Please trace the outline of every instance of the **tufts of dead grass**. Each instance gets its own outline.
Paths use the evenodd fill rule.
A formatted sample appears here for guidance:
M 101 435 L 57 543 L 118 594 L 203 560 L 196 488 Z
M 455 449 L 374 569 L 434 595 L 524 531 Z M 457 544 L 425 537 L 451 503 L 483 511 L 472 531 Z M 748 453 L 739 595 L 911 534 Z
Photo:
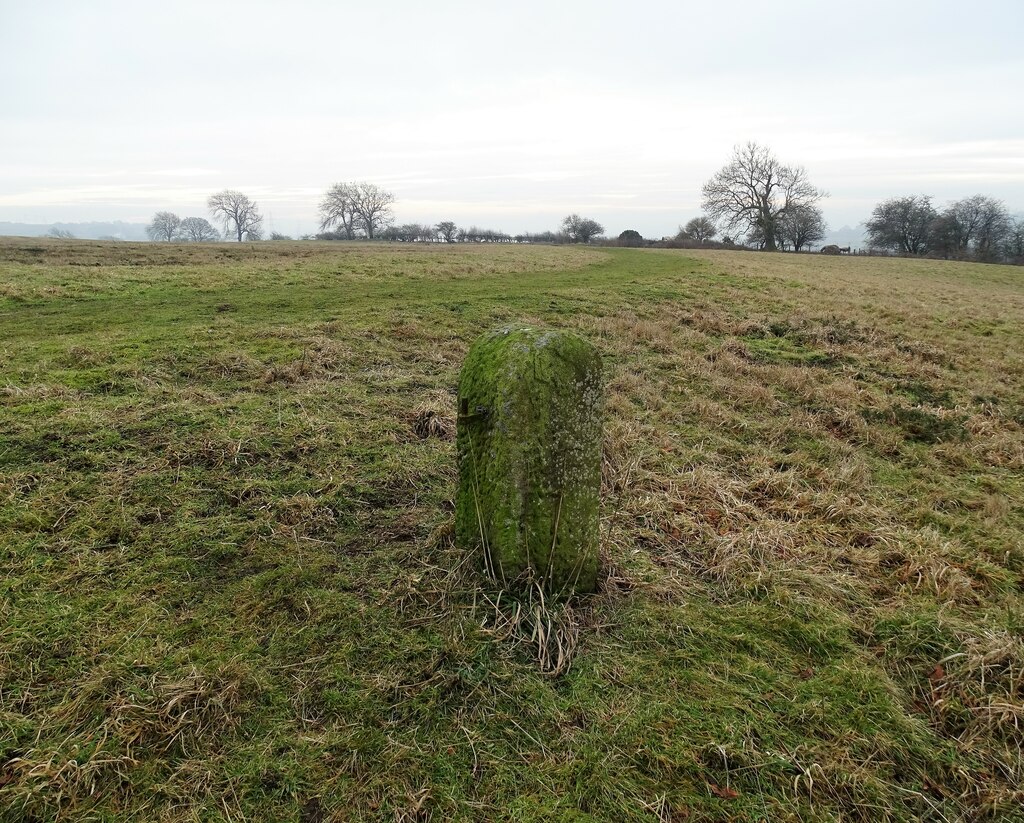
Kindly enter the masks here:
M 12 252 L 8 278 L 26 300 L 7 301 L 0 401 L 0 580 L 0 723 L 16 740 L 0 757 L 0 800 L 13 818 L 493 819 L 514 810 L 524 821 L 585 815 L 598 819 L 1014 819 L 1020 804 L 1020 642 L 1022 429 L 1017 319 L 1024 307 L 1016 274 L 912 261 L 820 260 L 794 255 L 685 256 L 648 251 L 404 249 L 321 244 L 192 250 L 67 247 Z M 520 318 L 577 328 L 600 343 L 608 374 L 601 519 L 603 581 L 598 595 L 565 602 L 499 591 L 451 542 L 453 405 L 449 393 L 468 343 L 490 324 Z M 913 421 L 960 421 L 967 437 L 915 438 Z M 147 666 L 142 624 L 167 652 Z M 165 307 L 170 284 L 187 298 Z
M 156 752 L 169 761 L 209 756 L 211 748 L 234 732 L 243 718 L 245 701 L 252 698 L 255 684 L 246 670 L 229 665 L 207 674 L 194 668 L 186 675 L 173 677 L 139 668 L 100 667 L 91 673 L 48 715 L 36 739 L 61 740 L 55 747 L 32 746 L 0 763 L 0 774 L 19 788 L 11 800 L 24 814 L 67 817 L 73 809 L 89 802 L 102 785 L 130 784 L 135 769 L 140 765 L 140 755 Z
M 513 651 L 519 648 L 526 648 L 530 657 L 535 661 L 540 672 L 553 678 L 569 673 L 579 647 L 581 635 L 590 613 L 589 609 L 569 600 L 546 597 L 540 584 L 528 587 L 526 596 L 512 596 L 505 592 L 499 592 L 493 596 L 483 594 L 483 603 L 490 611 L 491 618 L 486 625 L 486 630 L 495 640 Z
M 454 440 L 456 432 L 455 400 L 449 392 L 439 392 L 423 398 L 408 414 L 409 424 L 416 437 L 422 440 L 433 438 L 450 441 Z

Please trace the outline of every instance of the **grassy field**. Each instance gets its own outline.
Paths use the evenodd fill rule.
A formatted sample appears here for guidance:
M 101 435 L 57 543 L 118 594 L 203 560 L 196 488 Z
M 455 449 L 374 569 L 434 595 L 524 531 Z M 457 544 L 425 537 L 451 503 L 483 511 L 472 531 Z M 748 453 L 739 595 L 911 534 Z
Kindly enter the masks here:
M 199 247 L 0 239 L 0 821 L 342 821 L 1024 820 L 1024 271 L 1006 267 L 895 259 L 539 247 L 413 247 L 269 243 Z M 498 592 L 451 542 L 454 476 L 454 385 L 469 342 L 493 325 L 520 320 L 576 330 L 600 346 L 608 373 L 600 594 L 573 602 L 541 605 Z

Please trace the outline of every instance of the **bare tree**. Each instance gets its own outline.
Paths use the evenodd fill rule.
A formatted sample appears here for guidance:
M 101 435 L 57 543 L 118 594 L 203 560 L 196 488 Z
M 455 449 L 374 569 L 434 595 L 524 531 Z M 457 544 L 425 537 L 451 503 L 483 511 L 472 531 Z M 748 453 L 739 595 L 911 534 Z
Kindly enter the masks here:
M 678 236 L 682 239 L 691 239 L 702 244 L 714 238 L 718 231 L 714 221 L 705 216 L 690 219 L 680 230 Z
M 591 239 L 602 234 L 605 229 L 601 224 L 592 219 L 582 217 L 574 213 L 564 218 L 561 225 L 561 229 L 572 243 L 589 243 Z
M 225 234 L 235 234 L 239 243 L 244 239 L 259 240 L 262 235 L 262 216 L 259 212 L 256 203 L 240 192 L 232 190 L 225 190 L 211 196 L 207 202 L 211 216 L 222 221 Z
M 209 222 L 206 218 L 196 217 L 189 217 L 182 220 L 180 226 L 180 237 L 186 241 L 191 242 L 208 242 L 221 240 L 221 235 Z
M 1005 206 L 1002 202 L 986 195 L 977 194 L 954 202 L 945 210 L 943 216 L 948 222 L 950 231 L 957 252 L 963 253 L 971 249 L 978 260 L 989 261 L 997 257 L 1011 225 L 1010 218 Z
M 1019 262 L 1024 261 L 1024 216 L 1011 221 L 1011 222 L 1004 245 L 1004 253 L 1007 258 L 1013 262 Z
M 990 202 L 989 206 L 983 209 L 981 221 L 978 226 L 975 242 L 974 252 L 977 259 L 986 262 L 997 261 L 1000 257 L 1005 243 L 1013 228 L 1013 223 L 1005 206 L 1002 202 L 989 198 Z
M 57 239 L 75 239 L 75 235 L 71 231 L 54 226 L 49 229 L 45 236 Z
M 769 251 L 777 250 L 778 220 L 789 211 L 800 206 L 811 206 L 827 195 L 808 181 L 806 171 L 801 167 L 784 165 L 773 156 L 769 149 L 752 142 L 742 146 L 735 146 L 732 160 L 703 185 L 703 208 L 713 219 L 725 221 L 726 227 L 731 229 L 742 228 L 748 232 L 757 231 L 763 238 L 764 248 Z
M 351 240 L 355 238 L 357 216 L 356 207 L 357 192 L 355 190 L 355 184 L 345 183 L 337 183 L 328 190 L 320 204 L 321 231 L 325 231 L 334 226 L 338 226 L 344 234 L 346 239 Z
M 390 225 L 394 220 L 391 207 L 394 202 L 394 195 L 390 192 L 385 191 L 373 184 L 361 182 L 351 185 L 354 201 L 353 209 L 355 214 L 356 224 L 364 232 L 367 239 L 372 240 L 378 231 Z
M 931 204 L 931 198 L 927 196 L 908 196 L 896 198 L 891 198 L 876 205 L 866 225 L 869 243 L 873 248 L 888 249 L 907 254 L 922 254 L 929 249 L 930 233 L 933 221 L 939 216 Z
M 983 213 L 993 200 L 982 195 L 975 195 L 951 203 L 944 211 L 943 216 L 949 220 L 949 227 L 956 250 L 965 251 L 970 247 L 971 241 L 975 239 L 979 227 L 983 219 Z
M 170 242 L 178 238 L 182 220 L 175 214 L 167 211 L 163 211 L 155 214 L 151 221 L 146 228 L 146 232 L 150 240 Z
M 782 242 L 791 247 L 797 252 L 806 246 L 816 244 L 823 240 L 827 231 L 827 227 L 820 209 L 815 206 L 806 205 L 796 207 L 787 211 L 779 218 L 778 227 L 778 235 Z
M 959 238 L 960 232 L 955 219 L 948 211 L 934 218 L 927 227 L 927 247 L 930 253 L 941 253 L 946 260 L 960 256 L 960 242 Z
M 456 225 L 453 221 L 442 221 L 435 226 L 436 235 L 445 243 L 455 243 L 459 231 Z

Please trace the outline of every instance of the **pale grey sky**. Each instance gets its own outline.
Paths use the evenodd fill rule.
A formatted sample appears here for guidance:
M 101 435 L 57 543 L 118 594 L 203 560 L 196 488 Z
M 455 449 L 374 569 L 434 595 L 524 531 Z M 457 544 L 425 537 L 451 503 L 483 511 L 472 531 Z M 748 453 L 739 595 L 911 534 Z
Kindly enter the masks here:
M 275 230 L 292 233 L 313 229 L 322 191 L 338 180 L 369 180 L 394 191 L 399 222 L 435 222 L 447 219 L 517 232 L 551 229 L 572 210 L 599 219 L 613 235 L 630 227 L 660 237 L 700 212 L 700 187 L 728 158 L 734 144 L 752 140 L 771 146 L 781 159 L 806 166 L 813 181 L 832 194 L 822 205 L 832 228 L 865 220 L 876 201 L 898 194 L 931 193 L 939 202 L 979 192 L 1001 197 L 1013 211 L 1024 211 L 1024 2 L 1020 0 L 892 0 L 837 4 L 805 0 L 689 2 L 421 2 L 169 2 L 164 4 L 0 0 L 0 221 L 148 220 L 157 209 L 204 216 L 206 196 L 229 186 L 256 198 Z

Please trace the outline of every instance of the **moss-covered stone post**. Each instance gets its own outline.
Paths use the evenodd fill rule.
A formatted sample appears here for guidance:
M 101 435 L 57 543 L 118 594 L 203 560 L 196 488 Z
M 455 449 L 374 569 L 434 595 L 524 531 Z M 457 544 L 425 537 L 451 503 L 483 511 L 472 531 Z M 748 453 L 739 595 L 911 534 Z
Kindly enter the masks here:
M 462 369 L 459 384 L 457 440 L 459 483 L 456 505 L 456 539 L 460 546 L 480 554 L 486 570 L 504 585 L 538 583 L 551 593 L 590 592 L 597 586 L 603 407 L 600 354 L 592 344 L 569 332 L 511 325 L 485 334 L 472 345 Z

